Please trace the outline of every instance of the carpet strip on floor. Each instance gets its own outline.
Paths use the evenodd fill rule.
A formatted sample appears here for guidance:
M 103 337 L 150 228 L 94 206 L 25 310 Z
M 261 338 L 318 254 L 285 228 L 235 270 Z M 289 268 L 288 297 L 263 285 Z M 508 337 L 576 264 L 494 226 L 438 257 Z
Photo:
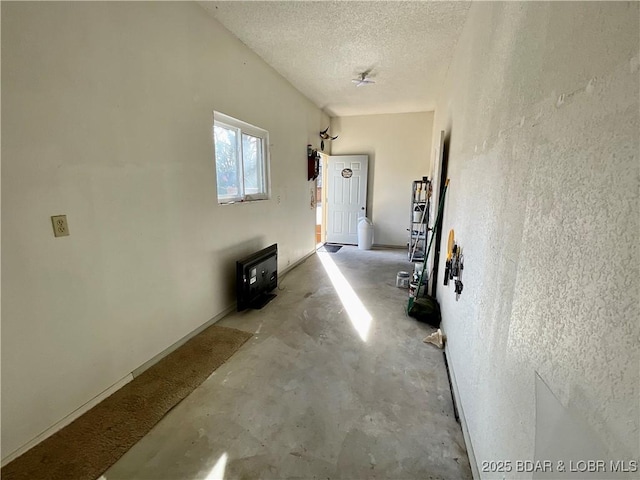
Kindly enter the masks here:
M 150 431 L 157 422 L 206 379 L 253 335 L 239 330 L 214 325 L 203 331 L 67 426 L 11 462 L 0 470 L 2 480 L 95 480 Z

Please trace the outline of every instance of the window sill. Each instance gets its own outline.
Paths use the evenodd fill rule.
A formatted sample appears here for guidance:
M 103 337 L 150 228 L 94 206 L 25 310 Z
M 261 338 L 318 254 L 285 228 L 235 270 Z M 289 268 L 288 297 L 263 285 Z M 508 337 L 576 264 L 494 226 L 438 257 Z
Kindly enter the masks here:
M 219 206 L 220 205 L 227 205 L 244 204 L 253 203 L 268 200 L 270 200 L 270 198 L 255 198 L 253 199 L 234 200 L 224 201 L 218 201 Z

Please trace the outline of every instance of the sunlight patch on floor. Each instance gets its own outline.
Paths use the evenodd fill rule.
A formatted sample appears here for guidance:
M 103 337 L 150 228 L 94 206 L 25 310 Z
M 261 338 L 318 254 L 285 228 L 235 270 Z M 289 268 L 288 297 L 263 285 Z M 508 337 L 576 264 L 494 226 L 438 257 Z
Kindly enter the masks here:
M 203 480 L 224 480 L 224 476 L 228 459 L 228 455 L 225 451 L 221 456 L 207 476 Z
M 331 253 L 321 252 L 317 252 L 322 264 L 330 279 L 334 288 L 338 295 L 355 329 L 359 335 L 362 341 L 366 342 L 367 340 L 372 321 L 372 317 L 363 304 L 349 283 L 331 257 Z

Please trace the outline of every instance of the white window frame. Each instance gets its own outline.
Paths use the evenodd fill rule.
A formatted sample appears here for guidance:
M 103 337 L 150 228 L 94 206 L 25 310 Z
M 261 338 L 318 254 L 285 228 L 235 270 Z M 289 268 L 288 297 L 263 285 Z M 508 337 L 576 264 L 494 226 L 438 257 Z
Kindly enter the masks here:
M 219 204 L 232 204 L 238 202 L 245 202 L 263 200 L 268 200 L 270 197 L 270 166 L 269 143 L 269 135 L 268 131 L 214 110 L 214 128 L 212 128 L 212 137 L 214 149 L 214 163 L 216 175 L 217 176 L 217 160 L 215 149 L 215 135 L 214 131 L 215 125 L 236 131 L 236 151 L 240 153 L 239 158 L 236 159 L 237 169 L 240 178 L 238 179 L 239 189 L 237 195 L 222 195 L 217 190 L 217 178 L 216 176 L 216 191 Z M 259 161 L 259 165 L 262 175 L 262 191 L 255 194 L 245 194 L 242 135 L 246 134 L 260 139 L 262 157 Z

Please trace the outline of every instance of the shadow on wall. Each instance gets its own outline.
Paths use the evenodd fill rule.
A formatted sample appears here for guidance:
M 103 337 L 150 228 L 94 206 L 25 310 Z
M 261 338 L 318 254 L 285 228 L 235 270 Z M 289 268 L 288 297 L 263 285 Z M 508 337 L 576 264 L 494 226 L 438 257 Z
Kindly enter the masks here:
M 236 261 L 241 259 L 267 246 L 264 236 L 259 236 L 233 245 L 226 248 L 212 252 L 215 259 L 213 263 L 218 265 L 218 271 L 214 271 L 214 275 L 219 281 L 215 283 L 221 285 L 222 295 L 226 305 L 231 305 L 236 299 Z
M 535 467 L 533 480 L 572 478 L 588 479 L 631 478 L 623 473 L 636 473 L 638 463 L 619 459 L 611 461 L 596 460 L 606 458 L 615 458 L 617 452 L 609 452 L 589 426 L 577 413 L 565 408 L 539 374 L 535 371 L 536 416 L 535 445 L 535 457 L 530 468 Z M 558 467 L 566 464 L 565 471 Z
M 451 119 L 446 131 L 441 132 L 440 145 L 439 151 L 441 156 L 438 160 L 438 168 L 439 176 L 437 201 L 439 202 L 443 192 L 448 173 L 449 154 L 452 136 L 451 129 Z M 441 244 L 444 221 L 444 210 L 446 203 L 446 197 L 442 207 L 441 220 L 435 235 L 435 242 L 433 254 L 433 281 L 431 285 L 431 296 L 436 298 Z M 436 203 L 436 208 L 439 209 L 440 205 Z M 437 217 L 437 209 L 436 214 Z
M 367 186 L 366 213 L 367 218 L 371 220 L 373 219 L 374 211 L 373 205 L 375 178 L 375 168 L 376 164 L 375 159 L 375 151 L 376 150 L 372 149 L 365 152 L 368 156 L 368 171 Z

